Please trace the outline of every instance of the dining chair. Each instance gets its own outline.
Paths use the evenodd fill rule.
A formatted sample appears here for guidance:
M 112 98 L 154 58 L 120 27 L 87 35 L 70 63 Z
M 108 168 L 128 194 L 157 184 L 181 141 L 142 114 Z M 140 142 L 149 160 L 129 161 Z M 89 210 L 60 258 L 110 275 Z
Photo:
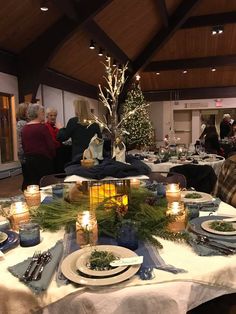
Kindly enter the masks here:
M 187 181 L 187 188 L 191 188 L 191 187 L 200 192 L 211 193 L 213 192 L 216 184 L 217 178 L 217 177 L 213 168 L 209 165 L 194 165 L 186 164 L 188 165 L 175 166 L 170 169 L 170 172 L 173 172 L 181 174 L 185 176 Z
M 65 173 L 59 173 L 57 174 L 52 174 L 44 176 L 41 178 L 39 183 L 40 187 L 44 187 L 50 185 L 64 182 L 65 177 L 66 179 L 67 174 Z
M 187 181 L 184 175 L 177 173 L 173 172 L 169 172 L 166 177 L 159 172 L 152 172 L 149 174 L 149 178 L 151 182 L 155 181 L 158 183 L 166 183 L 164 184 L 171 183 L 179 183 L 181 189 L 186 188 L 187 184 Z

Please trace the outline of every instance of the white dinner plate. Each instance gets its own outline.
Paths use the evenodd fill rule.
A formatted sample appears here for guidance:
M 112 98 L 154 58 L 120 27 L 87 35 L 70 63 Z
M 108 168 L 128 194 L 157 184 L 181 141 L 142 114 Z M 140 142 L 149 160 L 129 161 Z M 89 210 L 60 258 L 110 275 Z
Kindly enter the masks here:
M 89 250 L 84 249 L 84 253 L 78 257 L 77 261 L 76 262 L 76 266 L 79 271 L 90 276 L 103 277 L 115 275 L 119 273 L 124 271 L 128 266 L 123 266 L 117 267 L 107 270 L 93 270 L 88 267 L 89 258 L 91 254 L 91 248 L 85 248 Z M 134 256 L 133 251 L 129 252 L 125 251 L 125 257 L 132 257 Z M 113 246 L 106 246 L 106 251 L 114 253 L 114 251 Z M 105 251 L 99 246 L 97 246 L 96 249 L 98 251 Z M 115 256 L 119 258 L 124 257 L 119 254 L 115 254 Z M 93 247 L 92 250 L 94 250 Z
M 194 191 L 193 191 L 182 191 L 181 194 L 181 199 L 182 201 L 187 203 L 188 202 L 194 203 L 192 202 L 198 203 L 207 202 L 211 202 L 213 199 L 212 195 L 202 192 Z M 192 193 L 190 194 L 195 193 L 196 193 L 202 196 L 200 197 L 202 198 L 185 198 L 186 195 Z
M 2 243 L 8 239 L 8 235 L 4 232 L 1 232 L 0 230 L 0 243 Z
M 111 277 L 97 277 L 91 278 L 85 277 L 88 275 L 83 275 L 82 273 L 78 273 L 76 265 L 78 258 L 86 252 L 87 252 L 88 248 L 84 248 L 74 252 L 66 257 L 63 261 L 61 266 L 61 270 L 65 277 L 70 280 L 74 282 L 82 285 L 95 286 L 103 286 L 115 284 L 126 280 L 136 274 L 140 267 L 140 265 L 134 265 L 130 266 L 123 272 Z M 130 250 L 123 247 L 106 245 L 94 246 L 93 249 L 99 247 L 99 249 L 106 251 L 107 248 L 112 249 L 112 251 L 115 255 L 119 255 L 123 257 L 130 257 L 131 251 L 133 256 L 137 256 L 137 254 Z
M 215 221 L 220 221 L 218 220 L 206 220 L 208 221 L 204 221 L 201 225 L 201 226 L 204 230 L 214 234 L 229 236 L 230 235 L 236 235 L 236 230 L 234 231 L 227 231 L 229 232 L 220 231 L 213 229 L 210 227 L 210 224 Z M 236 228 L 236 223 L 232 223 L 232 224 L 234 228 L 235 230 Z

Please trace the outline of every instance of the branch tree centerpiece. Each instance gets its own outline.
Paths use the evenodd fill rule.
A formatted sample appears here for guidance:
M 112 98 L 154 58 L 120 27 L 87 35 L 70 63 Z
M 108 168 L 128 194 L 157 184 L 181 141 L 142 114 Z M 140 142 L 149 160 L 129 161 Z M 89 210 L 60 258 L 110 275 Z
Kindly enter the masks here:
M 116 158 L 116 160 L 120 161 L 125 162 L 125 152 L 126 148 L 123 141 L 124 135 L 129 133 L 126 129 L 125 124 L 132 119 L 132 116 L 137 112 L 135 111 L 141 110 L 148 106 L 145 102 L 140 102 L 137 106 L 125 111 L 119 121 L 118 114 L 118 110 L 119 102 L 118 100 L 126 79 L 125 76 L 126 71 L 128 68 L 128 64 L 124 65 L 120 68 L 116 66 L 115 68 L 111 63 L 111 58 L 106 58 L 106 63 L 103 63 L 105 68 L 105 73 L 104 77 L 106 84 L 105 86 L 98 84 L 99 92 L 99 99 L 107 109 L 109 117 L 108 120 L 104 115 L 104 122 L 95 115 L 95 122 L 99 123 L 101 127 L 105 128 L 109 132 L 111 140 L 112 156 Z

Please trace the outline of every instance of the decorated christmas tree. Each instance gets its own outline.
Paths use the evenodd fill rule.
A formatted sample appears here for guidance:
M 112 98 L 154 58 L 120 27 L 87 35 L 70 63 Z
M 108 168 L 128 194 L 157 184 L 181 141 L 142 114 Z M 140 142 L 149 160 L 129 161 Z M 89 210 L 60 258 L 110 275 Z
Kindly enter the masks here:
M 125 139 L 126 145 L 138 147 L 143 146 L 149 146 L 153 144 L 154 140 L 154 130 L 152 125 L 147 107 L 149 106 L 144 98 L 144 97 L 139 84 L 135 83 L 132 88 L 128 93 L 125 103 L 123 107 L 123 111 L 122 116 L 127 116 L 127 113 L 136 110 L 133 114 L 128 116 L 124 121 L 123 125 L 122 123 L 123 134 L 125 134 Z

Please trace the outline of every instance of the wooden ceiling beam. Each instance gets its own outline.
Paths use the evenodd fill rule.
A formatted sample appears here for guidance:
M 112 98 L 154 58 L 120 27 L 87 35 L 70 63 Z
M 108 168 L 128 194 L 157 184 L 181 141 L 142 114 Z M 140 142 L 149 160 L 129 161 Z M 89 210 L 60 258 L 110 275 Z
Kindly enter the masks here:
M 77 79 L 72 78 L 56 71 L 52 69 L 48 68 L 44 72 L 42 76 L 41 83 L 49 86 L 73 93 L 92 98 L 97 99 L 98 97 L 98 92 L 97 87 L 91 85 L 83 82 Z
M 9 52 L 4 50 L 0 50 L 0 72 L 1 72 L 13 75 L 17 75 L 17 59 L 16 55 L 13 54 Z
M 157 5 L 158 7 L 158 11 L 161 17 L 164 27 L 168 27 L 169 23 L 169 17 L 166 5 L 165 0 L 156 0 Z
M 32 102 L 35 98 L 42 74 L 57 51 L 64 42 L 74 31 L 83 26 L 83 24 L 93 17 L 113 0 L 102 0 L 96 1 L 80 0 L 77 7 L 78 17 L 78 21 L 70 20 L 67 16 L 63 16 L 32 43 L 21 52 L 18 59 L 18 71 L 19 93 L 20 102 L 24 100 L 24 95 L 28 94 L 32 94 Z
M 99 26 L 97 23 L 92 20 L 91 20 L 86 23 L 85 24 L 84 28 L 91 34 L 93 40 L 101 46 L 101 48 L 105 50 L 120 63 L 125 64 L 126 64 L 128 60 L 130 65 L 131 63 L 129 59 L 129 58 L 119 47 Z
M 146 72 L 154 72 L 184 69 L 203 68 L 225 66 L 232 65 L 236 65 L 236 55 L 226 55 L 222 56 L 213 56 L 197 58 L 182 59 L 170 60 L 154 61 L 147 65 L 143 71 Z
M 188 19 L 181 27 L 182 28 L 190 28 L 203 27 L 219 25 L 232 24 L 236 23 L 236 13 L 234 10 L 233 12 L 229 12 L 216 14 L 211 15 L 193 16 Z
M 177 94 L 178 96 L 178 100 L 202 99 L 223 98 L 232 98 L 236 97 L 236 86 L 229 86 L 225 87 L 212 87 L 192 88 L 184 89 L 170 90 L 148 91 L 143 92 L 144 96 L 147 101 L 169 101 L 174 98 L 173 97 L 173 92 Z

